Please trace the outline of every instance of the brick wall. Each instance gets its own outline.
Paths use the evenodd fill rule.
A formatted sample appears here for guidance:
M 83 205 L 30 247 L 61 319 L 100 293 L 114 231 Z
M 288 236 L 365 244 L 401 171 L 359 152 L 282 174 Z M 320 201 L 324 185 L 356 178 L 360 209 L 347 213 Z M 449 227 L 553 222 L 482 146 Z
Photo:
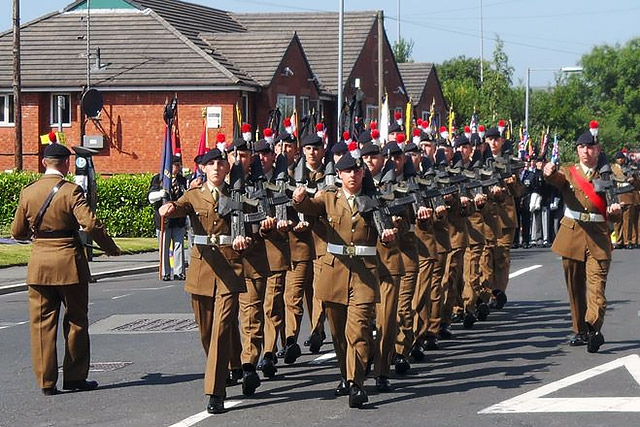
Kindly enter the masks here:
M 163 108 L 167 100 L 173 98 L 174 92 L 103 92 L 104 106 L 99 120 L 90 120 L 86 127 L 86 135 L 103 134 L 105 148 L 94 158 L 97 173 L 102 174 L 153 172 L 159 171 L 164 138 Z M 178 118 L 182 149 L 185 166 L 191 167 L 204 126 L 203 109 L 208 106 L 222 106 L 222 128 L 208 130 L 209 146 L 214 147 L 217 132 L 224 132 L 230 140 L 233 134 L 233 110 L 236 102 L 241 103 L 241 91 L 220 92 L 178 92 Z M 50 93 L 30 93 L 23 95 L 23 164 L 24 170 L 41 171 L 40 161 L 43 147 L 39 143 L 39 135 L 58 129 L 49 125 Z M 0 170 L 12 169 L 14 165 L 14 127 L 0 128 Z M 81 145 L 80 96 L 77 92 L 71 96 L 72 106 L 71 126 L 63 129 L 69 146 Z

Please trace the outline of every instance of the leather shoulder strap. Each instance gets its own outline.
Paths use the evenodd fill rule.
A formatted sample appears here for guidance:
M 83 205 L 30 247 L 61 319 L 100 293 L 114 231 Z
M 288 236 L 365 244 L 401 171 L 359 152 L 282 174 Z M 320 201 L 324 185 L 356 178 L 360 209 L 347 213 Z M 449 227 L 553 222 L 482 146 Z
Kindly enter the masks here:
M 50 204 L 53 198 L 58 191 L 67 181 L 62 178 L 52 189 L 43 203 L 36 216 L 34 222 L 32 226 L 32 231 L 34 235 L 38 232 L 44 215 Z

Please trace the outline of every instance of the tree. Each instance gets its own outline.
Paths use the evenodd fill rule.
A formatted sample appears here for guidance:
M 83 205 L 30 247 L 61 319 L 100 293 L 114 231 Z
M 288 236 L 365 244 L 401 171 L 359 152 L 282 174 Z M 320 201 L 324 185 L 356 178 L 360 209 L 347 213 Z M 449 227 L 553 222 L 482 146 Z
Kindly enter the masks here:
M 411 57 L 414 46 L 414 40 L 406 40 L 400 36 L 399 40 L 394 43 L 393 48 L 393 52 L 397 63 L 402 63 L 413 62 L 413 59 Z
M 499 119 L 509 119 L 521 117 L 524 94 L 524 90 L 515 90 L 511 88 L 511 81 L 514 70 L 508 63 L 508 57 L 503 49 L 503 42 L 497 38 L 492 62 L 483 62 L 484 76 L 484 83 L 480 79 L 480 59 L 461 56 L 444 62 L 437 66 L 445 97 L 449 103 L 453 104 L 458 128 L 468 123 L 475 110 L 481 123 L 487 125 L 495 125 Z

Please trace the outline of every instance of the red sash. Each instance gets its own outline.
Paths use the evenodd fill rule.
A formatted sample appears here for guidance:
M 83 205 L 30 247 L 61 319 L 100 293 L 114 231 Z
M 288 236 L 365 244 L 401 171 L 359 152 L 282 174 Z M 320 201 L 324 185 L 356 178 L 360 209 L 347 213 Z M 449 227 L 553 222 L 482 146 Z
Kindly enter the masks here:
M 579 187 L 602 215 L 605 219 L 607 218 L 606 201 L 604 198 L 596 193 L 594 187 L 591 182 L 582 177 L 582 176 L 578 171 L 575 165 L 572 165 L 569 170 L 574 180 Z

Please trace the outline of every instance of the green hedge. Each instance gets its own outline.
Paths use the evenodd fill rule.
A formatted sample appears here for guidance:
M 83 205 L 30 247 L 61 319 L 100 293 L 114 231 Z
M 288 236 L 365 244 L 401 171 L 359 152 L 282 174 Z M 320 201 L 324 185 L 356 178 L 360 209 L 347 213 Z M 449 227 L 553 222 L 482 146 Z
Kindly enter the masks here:
M 117 237 L 155 237 L 155 230 L 153 220 L 153 208 L 147 200 L 147 196 L 152 174 L 131 175 L 115 175 L 109 178 L 98 177 L 96 181 L 97 216 L 106 226 L 112 236 Z M 28 172 L 20 172 L 18 173 L 0 173 L 0 224 L 0 235 L 8 236 L 17 205 L 21 189 L 25 186 L 39 178 L 40 174 Z

